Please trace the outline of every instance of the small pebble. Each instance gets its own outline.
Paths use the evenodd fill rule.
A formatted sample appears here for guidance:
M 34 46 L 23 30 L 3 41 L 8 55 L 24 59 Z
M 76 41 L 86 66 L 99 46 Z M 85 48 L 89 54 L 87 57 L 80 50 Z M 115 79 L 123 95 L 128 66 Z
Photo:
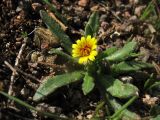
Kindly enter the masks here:
M 22 41 L 22 38 L 20 37 L 18 38 L 16 38 L 17 43 L 18 42 Z
M 146 6 L 138 6 L 140 7 L 136 7 L 134 13 L 134 14 L 138 16 L 138 17 L 141 16 L 142 12 Z
M 89 0 L 79 0 L 78 5 L 82 7 L 88 6 L 87 5 L 89 2 Z
M 62 2 L 66 5 L 69 5 L 70 1 L 69 3 L 69 0 L 65 0 Z
M 130 4 L 133 4 L 134 5 L 139 3 L 139 0 L 129 0 Z
M 107 17 L 108 16 L 104 14 L 100 16 L 100 22 L 105 21 L 106 21 Z
M 16 9 L 16 11 L 17 13 L 21 11 L 22 9 L 22 8 L 18 6 Z
M 21 46 L 21 42 L 16 42 L 16 46 Z

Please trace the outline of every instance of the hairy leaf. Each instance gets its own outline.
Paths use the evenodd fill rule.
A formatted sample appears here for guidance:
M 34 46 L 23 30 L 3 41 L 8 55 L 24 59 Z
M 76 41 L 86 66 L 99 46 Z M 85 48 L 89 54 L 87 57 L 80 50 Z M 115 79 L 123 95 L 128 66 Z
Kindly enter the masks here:
M 86 24 L 85 31 L 85 36 L 90 35 L 93 37 L 94 36 L 95 36 L 98 30 L 99 26 L 99 15 L 97 11 L 95 12 L 93 12 L 89 19 L 88 23 Z
M 154 105 L 150 110 L 150 114 L 151 116 L 155 116 L 160 115 L 160 106 L 158 105 Z
M 67 54 L 62 51 L 58 50 L 54 48 L 53 48 L 48 52 L 51 54 L 56 54 L 61 56 L 69 60 L 74 60 L 73 57 Z
M 138 91 L 138 88 L 135 86 L 129 83 L 126 83 L 126 84 L 117 79 L 116 79 L 111 76 L 110 76 L 104 75 L 106 76 L 101 76 L 99 79 L 99 80 L 104 88 L 105 88 L 107 93 L 108 91 L 112 96 L 120 98 L 126 98 L 137 95 Z
M 61 75 L 54 76 L 50 76 L 46 78 L 42 81 L 45 81 L 40 85 L 35 94 L 33 98 L 34 101 L 38 101 L 45 97 L 53 92 L 58 88 L 69 84 L 73 82 L 75 82 L 82 79 L 84 75 L 83 76 L 83 71 L 75 71 L 77 72 L 68 73 Z
M 139 61 L 127 61 L 129 62 L 123 61 L 125 62 L 120 62 L 119 64 L 115 64 L 110 68 L 112 69 L 112 73 L 117 74 L 125 73 L 132 72 L 137 72 L 135 71 L 140 70 L 146 68 L 151 68 L 154 66 L 151 64 Z
M 127 58 L 128 58 L 135 48 L 137 44 L 136 42 L 132 41 L 127 43 L 126 43 L 123 48 L 120 49 L 109 56 L 105 58 L 107 60 L 111 62 L 119 62 L 125 60 Z
M 49 7 L 51 11 L 55 13 L 55 14 L 62 22 L 66 24 L 67 22 L 66 18 L 65 18 L 59 13 L 54 5 L 49 2 L 49 0 L 43 0 Z
M 122 111 L 121 115 L 121 119 L 124 120 L 122 119 L 127 120 L 136 120 L 134 119 L 139 120 L 140 118 L 140 116 L 133 112 L 127 109 L 126 109 Z M 108 97 L 108 94 L 106 94 L 107 98 L 108 99 L 110 104 L 114 110 L 115 112 L 120 109 L 122 108 L 121 102 L 120 104 L 116 99 L 111 96 Z
M 67 52 L 71 53 L 71 47 L 72 43 L 68 35 L 66 35 L 64 31 L 63 31 L 58 23 L 47 14 L 47 12 L 46 12 L 42 10 L 40 11 L 40 15 L 43 21 L 51 31 L 54 35 L 58 37 L 63 48 L 64 47 L 66 51 L 67 49 Z
M 151 120 L 160 120 L 160 115 L 155 116 L 157 117 L 151 118 L 149 119 Z
M 95 85 L 94 80 L 94 78 L 90 75 L 87 73 L 86 73 L 84 78 L 83 81 L 82 88 L 84 95 L 86 95 L 90 92 L 91 92 Z
M 116 51 L 117 51 L 117 48 L 116 47 L 112 47 L 107 49 L 101 53 L 99 53 L 99 56 L 98 54 L 97 59 L 101 60 L 102 59 L 112 54 Z

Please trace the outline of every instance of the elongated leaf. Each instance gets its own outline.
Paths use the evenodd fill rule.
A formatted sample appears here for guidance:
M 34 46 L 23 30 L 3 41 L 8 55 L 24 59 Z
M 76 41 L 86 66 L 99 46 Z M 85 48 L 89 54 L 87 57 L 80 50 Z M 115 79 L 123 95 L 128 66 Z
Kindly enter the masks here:
M 39 87 L 36 92 L 33 98 L 34 101 L 38 101 L 45 97 L 53 92 L 58 88 L 64 86 L 73 82 L 75 82 L 82 79 L 84 75 L 83 76 L 83 71 L 78 71 L 76 72 L 68 73 L 61 75 L 47 77 L 44 81 Z
M 56 54 L 61 56 L 69 60 L 74 60 L 73 57 L 67 54 L 62 51 L 58 50 L 54 48 L 53 48 L 48 52 L 51 54 Z
M 82 88 L 84 95 L 86 95 L 90 92 L 91 92 L 95 85 L 94 80 L 94 78 L 90 75 L 87 73 L 86 73 L 84 78 L 83 81 Z
M 123 105 L 121 108 L 116 111 L 115 112 L 111 117 L 112 118 L 116 118 L 120 116 L 121 116 L 122 112 L 126 109 L 127 109 L 127 107 L 131 105 L 138 97 L 136 96 L 134 96 L 131 98 L 124 104 Z
M 144 86 L 144 90 L 149 90 L 150 86 L 152 86 L 156 81 L 156 74 L 155 76 L 152 72 L 152 74 L 150 74 L 149 78 L 145 81 Z
M 160 120 L 160 115 L 155 116 L 157 117 L 151 118 L 149 119 L 151 120 Z
M 138 88 L 135 86 L 129 83 L 124 84 L 124 83 L 119 80 L 114 78 L 111 76 L 104 75 L 106 76 L 101 76 L 99 79 L 99 80 L 106 90 L 108 92 L 113 96 L 115 97 L 122 98 L 126 98 L 137 95 L 138 91 Z
M 54 35 L 58 37 L 63 48 L 64 47 L 67 51 L 67 52 L 71 53 L 71 47 L 72 43 L 68 35 L 66 35 L 64 31 L 63 31 L 58 23 L 47 14 L 48 13 L 42 10 L 40 11 L 40 15 L 43 21 L 51 31 Z
M 97 59 L 101 60 L 102 59 L 112 54 L 116 51 L 117 51 L 117 48 L 116 47 L 113 47 L 109 48 L 104 51 L 97 56 Z
M 57 17 L 64 23 L 66 24 L 67 22 L 67 20 L 62 16 L 61 15 L 57 10 L 56 7 L 47 0 L 43 0 L 50 8 L 52 12 L 54 12 Z
M 47 116 L 51 118 L 54 118 L 60 120 L 70 120 L 70 119 L 59 117 L 60 116 L 53 113 L 50 113 L 38 110 L 34 107 L 23 101 L 13 96 L 11 96 L 6 93 L 2 91 L 0 91 L 0 95 L 1 94 L 10 99 L 11 100 L 12 100 L 21 105 L 29 109 L 34 110 L 45 116 Z
M 158 105 L 153 106 L 150 110 L 150 114 L 151 116 L 155 116 L 160 115 L 160 106 Z
M 106 57 L 112 54 L 116 51 L 117 51 L 117 48 L 116 47 L 112 47 L 110 48 L 109 48 L 102 52 L 104 58 L 105 57 Z
M 121 119 L 124 120 L 139 120 L 140 118 L 140 116 L 133 112 L 127 109 L 126 109 L 122 111 L 121 115 Z M 122 108 L 121 102 L 120 104 L 116 99 L 111 96 L 108 97 L 108 94 L 106 94 L 107 98 L 108 99 L 110 104 L 114 110 L 115 111 L 116 111 Z
M 151 68 L 154 66 L 151 64 L 139 61 L 129 61 L 127 62 L 122 62 L 118 64 L 114 64 L 111 68 L 113 73 L 116 74 L 126 73 L 133 72 L 137 72 L 135 71 L 140 70 L 146 68 Z
M 95 37 L 99 27 L 99 15 L 97 11 L 95 12 L 93 12 L 89 19 L 88 23 L 86 24 L 85 31 L 85 36 L 90 35 L 93 37 L 94 35 Z
M 157 13 L 155 11 L 155 7 L 153 1 L 151 1 L 148 5 L 146 9 L 144 11 L 140 17 L 140 20 L 144 20 L 148 18 L 150 14 L 151 15 L 152 14 L 153 16 L 153 13 Z
M 155 22 L 154 25 L 155 28 L 158 32 L 160 29 L 160 19 L 158 19 L 153 22 Z
M 156 82 L 149 86 L 150 87 L 146 89 L 149 90 L 155 87 L 156 87 L 160 86 L 160 81 L 158 82 Z
M 137 44 L 136 42 L 132 41 L 130 42 L 128 42 L 128 43 L 124 45 L 124 47 L 115 52 L 109 56 L 105 58 L 107 60 L 111 62 L 119 62 L 125 60 L 127 58 L 128 58 L 135 48 Z

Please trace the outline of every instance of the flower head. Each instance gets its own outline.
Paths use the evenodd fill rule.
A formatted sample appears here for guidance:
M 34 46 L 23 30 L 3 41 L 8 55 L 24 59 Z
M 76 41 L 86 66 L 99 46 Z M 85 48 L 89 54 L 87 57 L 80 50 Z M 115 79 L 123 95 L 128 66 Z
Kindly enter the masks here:
M 97 42 L 96 38 L 93 37 L 92 39 L 90 35 L 89 35 L 85 38 L 86 37 L 81 37 L 81 39 L 76 41 L 76 44 L 72 44 L 72 48 L 73 48 L 72 52 L 72 56 L 75 57 L 79 58 L 79 61 L 77 61 L 81 64 L 84 64 L 88 62 L 90 59 L 90 61 L 94 61 L 95 59 L 96 54 L 97 56 L 97 49 L 96 51 L 97 47 Z

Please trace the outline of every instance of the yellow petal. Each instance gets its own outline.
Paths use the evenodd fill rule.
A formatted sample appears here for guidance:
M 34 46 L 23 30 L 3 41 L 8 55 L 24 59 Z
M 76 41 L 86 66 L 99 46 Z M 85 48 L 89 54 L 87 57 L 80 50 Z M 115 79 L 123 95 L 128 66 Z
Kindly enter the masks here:
M 95 39 L 90 39 L 89 43 L 90 45 L 91 46 L 96 45 L 96 39 L 94 38 Z
M 77 48 L 78 47 L 77 44 L 72 44 L 72 48 Z
M 96 60 L 95 59 L 95 57 L 91 55 L 90 54 L 89 59 L 92 61 Z
M 88 40 L 86 41 L 90 41 L 91 39 L 91 35 L 88 35 L 86 39 Z
M 85 46 L 86 42 L 86 40 L 83 36 L 81 39 L 81 46 Z
M 80 64 L 84 64 L 83 63 L 84 60 L 81 58 L 80 57 L 78 63 Z
M 93 45 L 92 48 L 92 50 L 97 49 L 97 45 Z
M 74 49 L 73 48 L 72 53 L 78 54 L 79 52 L 79 50 L 78 49 Z
M 94 36 L 91 40 L 93 44 L 97 44 L 97 40 Z
M 73 52 L 72 57 L 79 57 L 79 55 L 74 53 Z
M 84 41 L 85 39 L 85 37 L 81 37 L 81 41 Z
M 92 51 L 90 55 L 91 56 L 95 56 L 99 53 L 96 51 Z
M 78 40 L 76 41 L 77 45 L 82 42 L 80 41 L 82 40 Z
M 88 59 L 88 55 L 87 57 L 83 57 L 79 58 L 79 61 L 77 61 L 81 64 L 83 64 L 87 63 Z

